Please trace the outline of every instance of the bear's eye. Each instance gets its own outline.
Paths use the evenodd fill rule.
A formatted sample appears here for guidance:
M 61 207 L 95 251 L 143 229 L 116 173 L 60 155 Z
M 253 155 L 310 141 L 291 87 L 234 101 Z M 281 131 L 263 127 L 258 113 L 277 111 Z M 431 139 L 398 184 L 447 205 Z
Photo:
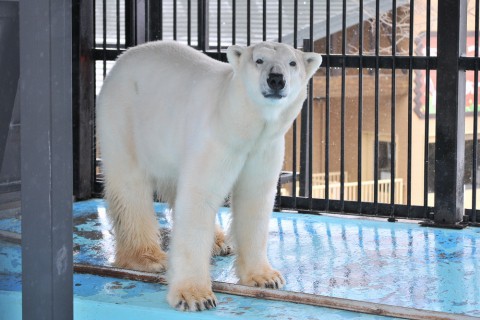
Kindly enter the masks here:
M 264 61 L 261 59 L 257 59 L 256 62 L 258 64 L 263 64 Z
M 296 62 L 295 61 L 291 61 L 289 65 L 293 67 L 297 66 L 296 65 Z

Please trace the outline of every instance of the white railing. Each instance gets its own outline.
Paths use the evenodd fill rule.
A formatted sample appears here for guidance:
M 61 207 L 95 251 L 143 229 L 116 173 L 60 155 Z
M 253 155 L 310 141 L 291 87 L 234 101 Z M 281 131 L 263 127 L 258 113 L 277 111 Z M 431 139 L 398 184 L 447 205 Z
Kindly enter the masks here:
M 324 185 L 325 183 L 325 173 L 316 173 L 312 175 L 312 185 L 315 186 Z M 341 177 L 341 172 L 330 172 L 329 175 L 329 182 L 332 183 L 340 183 Z M 290 196 L 292 195 L 291 184 L 286 184 L 281 190 L 281 194 L 285 196 Z M 297 196 L 299 195 L 300 185 L 298 180 L 296 183 Z M 348 174 L 349 173 L 345 172 L 345 181 L 348 181 Z
M 325 198 L 325 173 L 318 173 L 312 175 L 312 198 Z M 329 199 L 340 199 L 340 192 L 341 188 L 340 179 L 340 172 L 331 172 L 329 175 Z M 385 179 L 381 180 L 378 180 L 378 203 L 390 203 L 391 187 L 391 183 L 390 179 Z M 361 185 L 362 191 L 362 202 L 374 202 L 374 180 L 371 181 L 362 181 Z M 358 182 L 344 182 L 344 200 L 349 201 L 357 201 L 358 189 Z M 394 202 L 398 204 L 403 203 L 403 179 L 398 178 L 394 180 L 395 186 Z M 282 195 L 288 196 L 291 195 L 291 191 L 286 188 L 282 188 Z M 297 181 L 297 197 L 299 194 L 299 184 Z M 348 175 L 345 171 L 345 181 L 348 181 Z
M 391 189 L 391 183 L 390 179 L 386 179 L 382 180 L 378 180 L 378 203 L 390 203 Z M 362 191 L 362 202 L 374 202 L 374 181 L 362 181 L 361 185 Z M 349 201 L 356 201 L 358 192 L 358 182 L 344 182 L 344 200 Z M 403 179 L 399 178 L 394 180 L 395 186 L 394 203 L 403 203 Z M 340 182 L 329 183 L 329 199 L 340 199 L 340 194 L 341 186 Z M 312 185 L 312 196 L 315 198 L 325 198 L 325 184 L 320 185 Z
M 325 173 L 317 173 L 312 175 L 312 184 L 313 186 L 325 184 Z M 338 182 L 339 183 L 341 179 L 341 172 L 330 172 L 329 175 L 329 179 L 330 183 L 334 183 Z M 348 173 L 346 172 L 344 173 L 345 177 L 345 181 L 348 181 Z M 297 184 L 297 190 L 299 186 Z

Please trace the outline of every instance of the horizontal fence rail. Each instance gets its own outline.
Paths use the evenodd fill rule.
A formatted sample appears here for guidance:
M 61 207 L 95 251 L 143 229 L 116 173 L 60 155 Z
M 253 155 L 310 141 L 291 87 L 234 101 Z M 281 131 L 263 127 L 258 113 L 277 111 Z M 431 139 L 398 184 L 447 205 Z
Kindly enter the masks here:
M 438 156 L 439 149 L 436 133 L 445 121 L 437 122 L 437 103 L 443 101 L 446 93 L 437 90 L 437 76 L 441 78 L 445 63 L 441 45 L 443 32 L 437 21 L 443 18 L 429 0 L 396 0 L 389 1 L 357 0 L 333 1 L 329 0 L 311 1 L 284 0 L 274 1 L 196 0 L 145 1 L 123 0 L 96 0 L 94 9 L 95 35 L 92 53 L 95 62 L 97 94 L 106 75 L 117 57 L 129 47 L 148 41 L 161 40 L 176 40 L 190 45 L 215 59 L 226 61 L 225 49 L 232 44 L 248 45 L 267 40 L 287 43 L 302 50 L 322 53 L 325 60 L 309 86 L 309 95 L 302 112 L 287 135 L 285 167 L 278 188 L 277 208 L 311 212 L 328 211 L 383 216 L 394 222 L 396 217 L 436 220 L 435 191 L 443 185 L 435 169 L 443 157 Z M 459 215 L 453 224 L 469 220 L 473 226 L 480 218 L 477 211 L 478 128 L 479 8 L 478 2 L 459 1 L 459 10 L 466 10 L 462 5 L 468 5 L 468 19 L 461 15 L 444 23 L 458 25 L 467 37 L 457 44 L 468 48 L 466 54 L 459 54 L 448 64 L 454 64 L 460 74 L 467 73 L 466 114 L 458 120 L 465 123 L 465 154 L 464 190 L 458 191 L 465 195 L 465 217 Z M 97 167 L 97 177 L 101 177 L 101 169 Z M 97 150 L 96 157 L 101 158 L 101 150 Z M 455 160 L 461 161 L 458 153 Z

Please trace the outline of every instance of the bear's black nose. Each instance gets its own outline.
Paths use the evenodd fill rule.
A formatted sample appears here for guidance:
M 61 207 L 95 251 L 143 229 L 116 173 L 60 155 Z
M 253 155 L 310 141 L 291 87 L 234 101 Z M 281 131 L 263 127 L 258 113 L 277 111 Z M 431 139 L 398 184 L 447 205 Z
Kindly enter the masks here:
M 285 80 L 283 76 L 283 74 L 275 73 L 270 73 L 267 80 L 268 86 L 272 89 L 276 91 L 282 90 L 285 86 Z

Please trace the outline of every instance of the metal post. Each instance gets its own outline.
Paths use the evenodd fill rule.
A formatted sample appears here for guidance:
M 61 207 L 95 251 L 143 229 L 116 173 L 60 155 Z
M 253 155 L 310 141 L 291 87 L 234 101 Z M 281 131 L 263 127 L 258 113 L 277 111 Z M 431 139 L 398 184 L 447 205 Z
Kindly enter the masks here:
M 459 66 L 459 57 L 465 53 L 466 47 L 466 32 L 467 0 L 444 0 L 438 2 L 438 45 L 437 92 L 435 157 L 435 213 L 434 222 L 438 225 L 454 225 L 462 220 L 464 213 L 464 161 L 465 125 L 464 121 L 465 105 L 465 70 L 461 70 Z
M 20 63 L 21 137 L 22 211 L 22 311 L 23 319 L 73 319 L 72 211 L 72 56 L 71 2 L 62 0 L 20 0 Z
M 76 199 L 87 199 L 91 197 L 94 189 L 95 171 L 94 118 L 95 78 L 95 63 L 93 55 L 94 41 L 94 9 L 93 2 L 89 1 L 76 1 L 73 12 L 74 16 L 73 33 L 74 40 L 73 47 L 73 76 L 73 137 L 74 141 L 73 145 L 74 161 L 74 194 Z

